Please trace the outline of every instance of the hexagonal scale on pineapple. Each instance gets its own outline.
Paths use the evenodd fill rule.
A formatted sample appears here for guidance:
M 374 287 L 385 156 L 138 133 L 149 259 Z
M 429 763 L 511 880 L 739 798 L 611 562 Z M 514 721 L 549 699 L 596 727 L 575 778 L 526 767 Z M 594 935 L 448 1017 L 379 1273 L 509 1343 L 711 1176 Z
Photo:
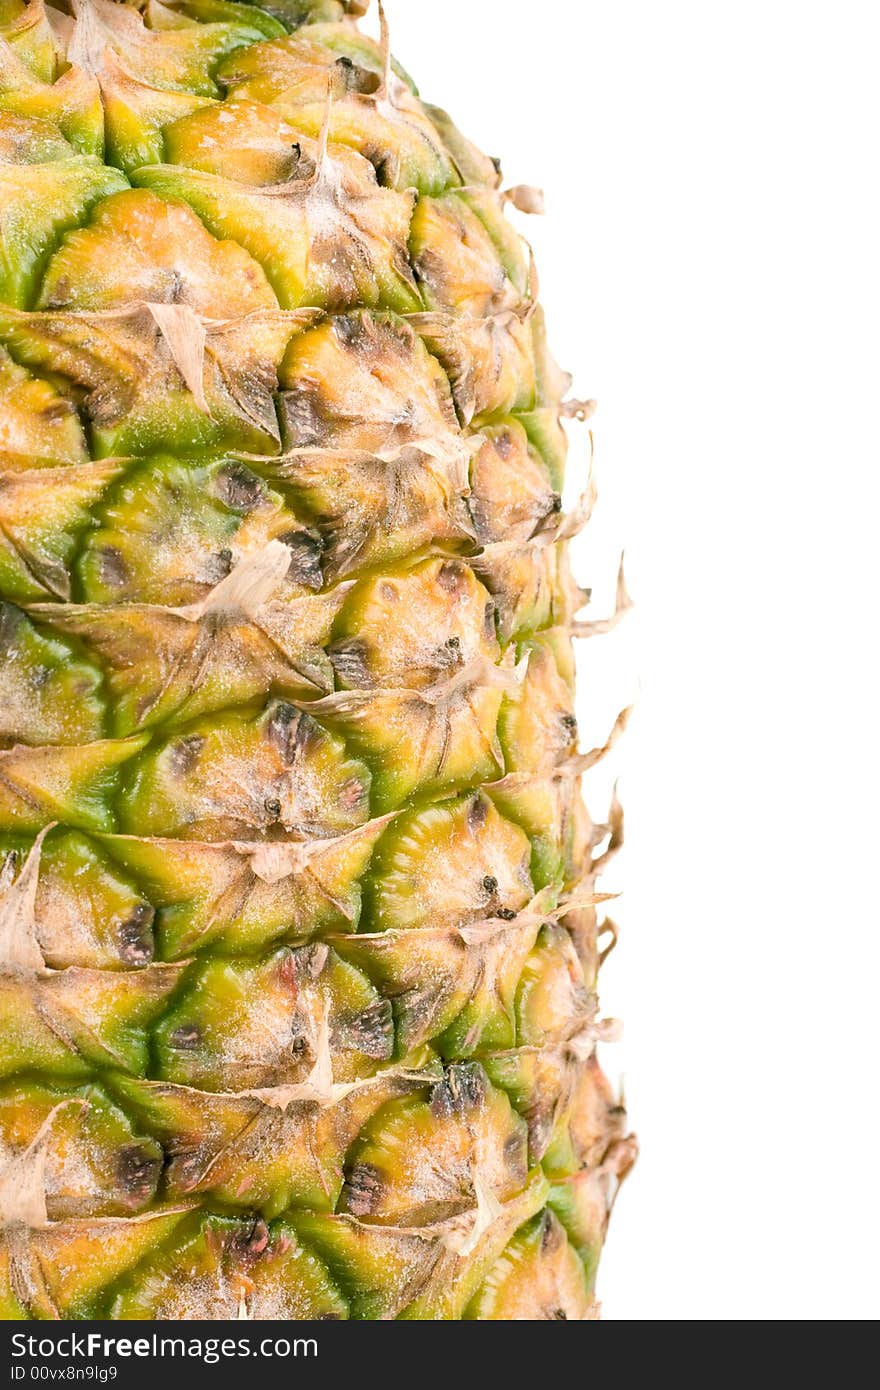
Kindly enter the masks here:
M 566 1238 L 565 1231 L 552 1211 L 546 1210 L 518 1232 L 497 1262 L 464 1313 L 466 1319 L 489 1320 L 587 1320 L 593 1316 L 593 1302 L 581 1262 Z
M 20 837 L 4 837 L 0 844 L 3 856 L 0 871 L 0 968 L 10 975 L 47 977 L 47 968 L 85 967 L 70 977 L 81 978 L 105 966 L 126 968 L 146 965 L 152 958 L 152 909 L 123 878 L 112 872 L 85 836 L 47 826 L 29 844 Z
M 369 1119 L 389 1100 L 429 1086 L 431 1078 L 389 1068 L 356 1085 L 335 1086 L 332 1093 L 296 1099 L 290 1094 L 297 1089 L 307 1094 L 309 1086 L 237 1094 L 204 1092 L 164 1082 L 114 1078 L 114 1089 L 146 1129 L 160 1138 L 168 1158 L 165 1174 L 166 1189 L 173 1198 L 208 1196 L 229 1206 L 257 1210 L 270 1219 L 292 1206 L 332 1212 L 343 1188 L 345 1155 Z
M 539 452 L 531 446 L 523 426 L 512 417 L 497 425 L 484 427 L 480 432 L 480 443 L 471 463 L 471 489 L 467 504 L 477 538 L 482 545 L 497 541 L 528 542 L 548 519 L 560 510 L 560 498 L 551 483 L 547 468 Z
M 409 320 L 447 372 L 460 418 L 464 424 L 477 426 L 498 417 L 532 409 L 537 399 L 537 383 L 535 375 L 532 320 L 520 311 L 503 310 L 486 317 L 466 317 L 445 311 L 412 314 Z
M 303 147 L 309 158 L 301 163 L 302 176 L 257 188 L 212 174 L 168 164 L 146 167 L 136 172 L 134 181 L 163 195 L 187 201 L 215 235 L 235 239 L 263 266 L 281 304 L 289 309 L 305 305 L 340 310 L 360 304 L 405 312 L 418 308 L 418 297 L 407 259 L 407 242 L 413 195 L 379 187 L 369 161 L 339 145 L 325 153 L 304 139 Z
M 516 667 L 512 650 L 498 659 L 493 604 L 464 560 L 436 558 L 355 589 L 336 626 L 337 633 L 352 632 L 351 638 L 340 635 L 331 650 L 339 684 L 349 688 L 315 703 L 315 712 L 343 728 L 353 747 L 362 752 L 374 771 L 375 806 L 380 810 L 397 808 L 412 792 L 442 791 L 497 776 L 503 764 L 495 729 L 504 692 L 523 678 L 524 667 Z M 367 622 L 384 635 L 384 645 L 372 638 Z M 408 621 L 413 610 L 426 625 Z M 401 641 L 390 640 L 399 630 Z
M 506 1096 L 490 1086 L 482 1069 L 474 1064 L 451 1066 L 425 1099 L 414 1097 L 390 1101 L 367 1125 L 346 1159 L 345 1179 L 337 1210 L 367 1223 L 407 1227 L 429 1226 L 473 1210 L 482 1195 L 484 1201 L 505 1202 L 523 1190 L 528 1178 L 526 1125 L 514 1112 Z
M 153 1201 L 163 1165 L 163 1150 L 156 1140 L 137 1133 L 126 1115 L 97 1084 L 62 1091 L 35 1081 L 12 1081 L 0 1086 L 0 1168 L 30 1145 L 43 1125 L 50 1121 L 43 1173 L 48 1219 L 54 1221 L 76 1218 L 133 1214 Z
M 440 557 L 429 559 L 401 571 L 362 581 L 348 596 L 335 623 L 330 655 L 342 689 L 377 689 L 401 687 L 424 690 L 483 659 L 494 663 L 501 656 L 493 621 L 487 621 L 488 594 L 465 562 Z
M 562 1049 L 537 1050 L 525 1048 L 510 1048 L 482 1055 L 482 1064 L 493 1085 L 507 1093 L 516 1111 L 527 1121 L 530 1163 L 541 1163 L 554 1137 L 554 1131 L 560 1124 L 571 1095 L 573 1059 Z
M 307 41 L 321 44 L 331 51 L 348 58 L 368 76 L 360 78 L 360 84 L 375 87 L 378 96 L 380 86 L 370 81 L 369 75 L 387 79 L 386 71 L 389 67 L 397 82 L 403 84 L 413 96 L 418 95 L 415 82 L 400 61 L 390 52 L 389 29 L 384 15 L 378 15 L 379 35 L 376 39 L 363 33 L 356 24 L 345 21 L 345 16 L 324 13 L 334 7 L 318 0 L 305 0 L 312 8 L 308 28 L 299 36 Z M 362 16 L 369 10 L 371 0 L 344 0 L 339 8 L 345 11 L 345 15 Z M 352 85 L 360 85 L 355 80 Z
M 502 914 L 470 929 L 424 927 L 416 931 L 389 931 L 375 935 L 359 934 L 333 940 L 341 955 L 358 963 L 392 1001 L 398 1052 L 401 1056 L 429 1041 L 440 1056 L 450 1059 L 484 1055 L 487 1049 L 513 1047 L 515 1040 L 514 998 L 521 970 L 539 929 L 540 916 L 501 909 Z
M 27 5 L 21 0 L 6 0 L 0 20 L 0 34 L 10 46 L 17 57 L 36 78 L 44 82 L 51 83 L 55 77 L 58 55 L 57 44 L 47 17 L 43 0 L 31 0 Z
M 487 188 L 480 180 L 468 179 L 458 196 L 481 223 L 507 276 L 521 299 L 533 300 L 537 285 L 536 274 L 529 245 L 505 215 L 507 204 L 514 201 L 510 193 L 498 193 L 495 188 Z
M 547 912 L 554 907 L 554 894 L 545 892 L 532 899 L 522 911 L 500 906 L 497 897 L 498 881 L 493 873 L 480 879 L 484 910 L 460 904 L 460 917 L 433 927 L 428 919 L 413 930 L 388 929 L 382 932 L 333 939 L 342 955 L 358 963 L 393 1001 L 398 1050 L 401 1055 L 429 1040 L 441 1056 L 453 1059 L 487 1055 L 488 1050 L 513 1047 L 516 1037 L 514 1002 L 520 975 Z
M 284 25 L 269 13 L 248 3 L 239 3 L 235 0 L 149 0 L 147 11 L 150 27 L 154 30 L 182 28 L 213 23 L 240 23 L 257 30 L 266 39 L 279 38 L 285 31 Z
M 423 108 L 437 132 L 465 187 L 491 191 L 497 190 L 502 180 L 499 162 L 485 154 L 462 134 L 446 111 L 435 105 L 423 103 Z
M 389 827 L 377 849 L 365 895 L 365 928 L 373 932 L 456 928 L 500 914 L 517 913 L 531 900 L 533 890 L 529 872 L 530 844 L 523 831 L 503 818 L 484 794 L 477 792 L 402 815 Z
M 113 824 L 112 803 L 118 784 L 120 767 L 141 750 L 146 741 L 142 736 L 123 740 L 102 740 L 70 747 L 43 746 L 32 748 L 23 745 L 0 751 L 0 830 L 16 833 L 36 833 L 52 821 L 60 821 L 75 828 L 87 830 L 110 830 Z
M 450 192 L 438 197 L 420 199 L 413 217 L 410 240 L 412 263 L 429 310 L 450 310 L 478 318 L 517 308 L 527 285 L 517 288 L 508 276 L 499 258 L 498 251 L 484 224 L 469 205 L 467 197 L 456 192 Z
M 603 1174 L 585 1170 L 551 1187 L 548 1203 L 566 1234 L 570 1244 L 577 1254 L 583 1266 L 588 1287 L 593 1288 L 608 1222 L 609 1200 L 608 1184 Z
M 518 412 L 517 419 L 525 430 L 531 445 L 544 462 L 551 482 L 556 491 L 561 493 L 564 487 L 569 446 L 569 439 L 561 417 L 558 401 L 527 411 Z
M 436 543 L 468 544 L 472 530 L 462 499 L 466 488 L 466 477 L 457 454 L 447 455 L 440 446 L 435 454 L 425 452 L 417 445 L 404 445 L 389 458 L 358 450 L 299 447 L 261 467 L 289 487 L 298 507 L 314 522 L 321 536 L 324 572 L 335 579 L 405 558 Z
M 296 320 L 274 309 L 258 309 L 239 318 L 222 321 L 202 318 L 188 304 L 138 302 L 130 306 L 103 311 L 53 311 L 25 314 L 0 309 L 0 336 L 26 364 L 48 369 L 68 379 L 89 418 L 94 444 L 99 455 L 237 448 L 261 453 L 277 450 L 279 436 L 273 398 L 277 367 Z
M 168 995 L 177 987 L 181 966 L 149 965 L 140 970 L 120 972 L 73 968 L 44 974 L 0 973 L 0 1078 L 27 1069 L 61 1078 L 88 1078 L 96 1066 L 142 1075 L 148 1061 L 148 1026 L 165 1006 Z
M 100 524 L 86 535 L 77 567 L 84 599 L 89 603 L 142 603 L 180 607 L 202 601 L 238 562 L 263 548 L 272 539 L 282 539 L 290 551 L 290 568 L 282 589 L 292 596 L 322 588 L 320 541 L 296 517 L 279 494 L 242 463 L 224 459 L 209 463 L 187 463 L 160 455 L 126 474 L 97 513 Z
M 489 1210 L 477 1207 L 438 1225 L 416 1228 L 402 1228 L 362 1222 L 346 1214 L 293 1213 L 292 1222 L 326 1263 L 350 1301 L 353 1317 L 364 1320 L 412 1319 L 417 1320 L 456 1319 L 517 1228 L 545 1203 L 547 1183 L 536 1173 L 523 1192 Z
M 342 740 L 317 724 L 310 716 L 286 703 L 273 702 L 258 716 L 240 710 L 194 723 L 186 732 L 174 735 L 144 755 L 118 804 L 123 828 L 132 832 L 213 840 L 233 839 L 254 840 L 291 831 L 310 837 L 333 836 L 355 828 L 369 819 L 370 775 L 364 764 L 348 756 Z
M 76 550 L 79 534 L 88 526 L 91 508 L 107 486 L 120 473 L 120 465 L 113 461 L 58 468 L 48 467 L 25 471 L 0 472 L 0 591 L 7 600 L 26 601 L 56 597 L 66 601 L 70 596 L 70 565 Z
M 440 192 L 458 177 L 436 130 L 418 100 L 392 67 L 385 71 L 385 58 L 380 47 L 347 26 L 317 25 L 300 34 L 254 46 L 224 62 L 217 77 L 235 96 L 252 98 L 275 107 L 298 128 L 317 139 L 327 118 L 331 142 L 349 147 L 370 160 L 382 184 L 398 190 L 416 189 L 424 193 Z M 327 115 L 328 89 L 331 95 L 328 119 Z
M 210 97 L 219 96 L 219 90 L 211 75 L 219 62 L 237 47 L 257 41 L 264 37 L 261 27 L 251 22 L 245 7 L 237 22 L 193 24 L 170 29 L 147 27 L 136 9 L 116 4 L 113 0 L 71 0 L 76 21 L 67 50 L 67 61 L 100 78 L 104 53 L 108 49 L 118 57 L 124 67 L 157 89 Z
M 238 564 L 201 603 L 180 610 L 151 605 L 35 605 L 31 611 L 58 629 L 76 635 L 101 661 L 113 701 L 113 723 L 120 735 L 160 723 L 174 728 L 199 715 L 265 698 L 269 693 L 304 698 L 333 689 L 333 669 L 323 649 L 345 594 L 338 592 L 298 598 L 281 597 L 294 561 L 286 544 L 277 539 Z
M 309 22 L 309 27 L 300 33 L 287 34 L 271 42 L 252 46 L 247 52 L 232 56 L 222 64 L 217 76 L 228 93 L 268 103 L 290 90 L 293 101 L 299 93 L 304 106 L 326 99 L 328 84 L 332 84 L 334 95 L 342 100 L 347 84 L 353 90 L 378 90 L 383 70 L 383 55 L 378 45 L 347 24 L 324 24 L 312 14 L 299 23 Z M 336 55 L 344 53 L 349 61 L 340 67 Z M 300 4 L 300 10 L 308 10 L 308 4 Z
M 140 407 L 140 431 L 110 435 L 107 442 L 119 451 L 138 443 L 144 430 L 163 431 L 162 411 L 168 410 L 172 418 L 164 427 L 169 442 L 218 441 L 259 450 L 274 447 L 278 431 L 272 399 L 278 363 L 296 320 L 277 312 L 277 301 L 259 265 L 236 243 L 216 241 L 187 207 L 166 202 L 145 190 L 130 190 L 102 205 L 91 225 L 70 235 L 47 267 L 38 307 L 55 312 L 20 325 L 29 350 L 39 360 L 48 333 L 69 347 L 68 373 L 92 392 L 90 403 L 98 425 L 105 428 L 118 422 L 122 403 Z M 105 315 L 90 321 L 91 335 L 83 335 L 71 310 Z M 162 391 L 178 395 L 178 421 Z M 128 306 L 130 315 L 114 313 Z
M 37 628 L 20 610 L 0 601 L 0 744 L 16 742 L 33 744 L 86 742 L 100 738 L 103 732 L 103 701 L 100 694 L 101 674 L 96 667 L 78 658 L 70 644 L 49 631 Z
M 470 445 L 459 430 L 446 377 L 415 334 L 401 319 L 361 313 L 339 317 L 292 339 L 280 375 L 279 410 L 287 452 L 271 470 L 296 488 L 296 495 L 319 525 L 327 541 L 329 569 L 343 575 L 358 567 L 408 555 L 436 540 L 468 541 L 471 528 L 462 500 L 467 491 Z M 406 381 L 406 406 L 401 406 L 400 381 Z
M 596 1010 L 595 998 L 587 990 L 581 965 L 568 933 L 563 926 L 548 923 L 543 926 L 534 948 L 525 962 L 520 976 L 516 998 L 517 1046 L 543 1048 L 561 1045 L 593 1022 Z
M 146 164 L 161 162 L 164 156 L 164 131 L 169 125 L 213 103 L 213 98 L 159 89 L 134 72 L 127 70 L 111 50 L 103 52 L 98 78 L 104 114 L 106 159 L 124 171 L 127 175 Z
M 478 576 L 495 599 L 500 639 L 504 642 L 527 636 L 541 628 L 567 625 L 583 605 L 585 596 L 572 577 L 567 546 L 556 543 L 551 532 L 541 532 L 539 543 L 513 540 L 488 544 L 470 562 Z
M 43 120 L 55 126 L 77 152 L 83 155 L 100 157 L 103 150 L 104 117 L 99 86 L 92 77 L 77 67 L 68 68 L 55 82 L 44 82 L 35 77 L 21 61 L 10 44 L 0 36 L 0 109 L 19 116 Z
M 262 1220 L 239 1221 L 210 1215 L 142 1267 L 122 1286 L 109 1311 L 115 1320 L 235 1319 L 262 1320 L 306 1320 L 343 1319 L 348 1315 L 347 1305 L 319 1259 L 299 1241 L 293 1229 L 280 1222 L 268 1227 Z
M 2 220 L 4 244 L 3 262 L 0 268 L 0 303 L 20 308 L 28 307 L 37 292 L 42 270 L 64 232 L 76 226 L 98 201 L 127 186 L 123 176 L 92 158 L 71 153 L 69 158 L 38 164 L 0 164 L 0 216 Z
M 197 716 L 266 698 L 270 692 L 299 699 L 321 694 L 332 686 L 332 671 L 321 645 L 327 638 L 342 598 L 329 595 L 264 603 L 253 615 L 235 607 L 192 615 L 144 605 L 86 607 L 39 605 L 34 611 L 54 626 L 75 634 L 100 658 L 113 700 L 113 723 L 118 735 L 153 726 L 178 727 Z M 286 564 L 286 549 L 280 545 L 282 564 Z M 228 584 L 239 576 L 234 570 Z
M 240 184 L 257 187 L 282 183 L 305 174 L 309 157 L 304 151 L 301 142 L 303 131 L 288 123 L 281 113 L 256 101 L 229 99 L 221 104 L 206 106 L 166 126 L 163 132 L 165 162 L 224 177 Z
M 339 837 L 322 840 L 242 844 L 203 844 L 192 841 L 110 836 L 103 839 L 109 853 L 145 884 L 151 900 L 159 910 L 157 928 L 164 959 L 176 959 L 215 945 L 225 951 L 254 950 L 280 940 L 307 940 L 321 931 L 355 931 L 360 916 L 361 880 L 386 821 L 382 818 Z
M 244 316 L 259 309 L 277 309 L 277 301 L 259 265 L 235 242 L 215 240 L 187 206 L 168 202 L 143 189 L 127 189 L 102 203 L 86 227 L 69 233 L 47 267 L 36 308 L 52 310 L 110 310 L 135 303 L 186 304 L 206 318 L 223 319 Z
M 582 1168 L 598 1169 L 610 1152 L 626 1139 L 626 1110 L 610 1085 L 594 1052 L 585 1059 L 572 1059 L 569 1068 L 569 1085 L 564 1104 L 557 1113 L 551 1139 L 543 1159 L 545 1170 L 550 1176 L 562 1177 L 578 1172 Z
M 595 906 L 583 902 L 583 893 L 591 893 L 596 875 L 603 873 L 623 843 L 623 815 L 616 796 L 612 801 L 608 825 L 594 825 L 580 792 L 583 774 L 604 759 L 626 727 L 630 711 L 626 708 L 618 717 L 606 743 L 585 753 L 573 753 L 552 769 L 535 772 L 513 772 L 485 788 L 503 814 L 525 828 L 533 844 L 532 873 L 539 887 L 554 882 L 582 898 L 570 906 L 580 912 L 589 906 L 593 921 L 581 924 L 588 936 L 596 929 Z M 582 943 L 587 955 L 595 955 L 596 943 L 587 939 Z M 607 849 L 597 858 L 593 851 L 607 840 Z
M 467 486 L 466 469 L 470 451 L 458 425 L 446 376 L 406 321 L 393 315 L 360 311 L 334 317 L 292 339 L 280 372 L 280 408 L 287 445 L 293 449 L 316 448 L 369 453 L 389 459 L 410 445 L 457 463 L 463 471 L 462 486 Z
M 566 634 L 557 631 L 526 641 L 519 650 L 520 657 L 528 655 L 528 667 L 523 681 L 505 694 L 500 714 L 498 730 L 507 772 L 544 772 L 556 767 L 575 751 L 577 746 L 577 722 L 574 710 L 572 682 L 559 671 L 557 652 L 562 663 L 567 665 L 571 644 Z
M 47 1319 L 88 1317 L 104 1309 L 103 1291 L 136 1265 L 151 1251 L 159 1247 L 186 1215 L 184 1209 L 158 1209 L 130 1218 L 99 1218 L 65 1222 L 38 1232 L 15 1229 L 0 1234 L 0 1309 L 6 1317 Z
M 397 809 L 416 793 L 422 796 L 454 792 L 456 788 L 496 776 L 501 766 L 501 753 L 494 735 L 504 678 L 513 676 L 511 665 L 485 666 L 476 664 L 426 692 L 399 689 L 357 691 L 332 695 L 313 703 L 314 712 L 342 730 L 352 749 L 361 754 L 372 770 L 373 806 L 379 812 Z
M 391 1008 L 361 972 L 321 944 L 293 950 L 284 949 L 257 961 L 222 959 L 205 963 L 187 977 L 187 984 L 153 1034 L 156 1063 L 160 1079 L 209 1091 L 226 1091 L 302 1085 L 319 1067 L 329 1066 L 333 1083 L 345 1083 L 373 1073 L 377 1064 L 391 1059 L 394 1043 Z
M 61 395 L 53 385 L 32 375 L 12 360 L 0 346 L 0 392 L 4 404 L 0 417 L 0 473 L 85 463 L 89 456 L 84 435 L 73 401 Z
M 39 873 L 34 906 L 34 925 L 39 946 L 47 966 L 57 969 L 76 966 L 99 969 L 125 969 L 146 965 L 154 958 L 153 907 L 134 882 L 103 853 L 96 841 L 75 831 L 56 829 L 50 832 L 40 846 Z M 30 847 L 29 841 L 5 837 L 0 840 L 0 862 L 5 854 L 14 854 L 16 863 L 25 863 Z
M 510 775 L 487 787 L 487 793 L 503 815 L 527 833 L 532 847 L 531 872 L 534 883 L 539 889 L 551 885 L 564 886 L 582 875 L 590 843 L 589 827 L 583 826 L 578 778 L 564 763 L 560 768 L 544 773 Z

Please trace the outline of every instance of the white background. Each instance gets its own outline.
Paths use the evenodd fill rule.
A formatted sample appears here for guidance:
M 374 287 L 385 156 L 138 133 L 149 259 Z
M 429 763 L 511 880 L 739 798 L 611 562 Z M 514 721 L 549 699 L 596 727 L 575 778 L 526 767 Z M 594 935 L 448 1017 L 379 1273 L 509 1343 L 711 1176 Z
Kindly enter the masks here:
M 519 222 L 535 247 L 556 355 L 601 407 L 595 425 L 601 503 L 580 556 L 580 573 L 608 607 L 617 548 L 625 541 L 638 613 L 618 635 L 592 641 L 582 660 L 581 710 L 586 747 L 602 738 L 618 707 L 640 686 L 640 708 L 616 764 L 628 813 L 629 847 L 620 867 L 622 941 L 603 978 L 604 1009 L 627 1020 L 626 1040 L 603 1059 L 626 1074 L 627 1100 L 643 1146 L 640 1164 L 618 1203 L 599 1286 L 607 1319 L 865 1319 L 880 1316 L 877 1069 L 878 901 L 877 567 L 880 286 L 878 11 L 876 4 L 774 0 L 548 0 L 386 0 L 395 50 L 420 84 L 486 151 L 503 156 L 506 179 L 545 187 L 548 216 Z M 584 472 L 584 434 L 574 439 L 573 474 Z

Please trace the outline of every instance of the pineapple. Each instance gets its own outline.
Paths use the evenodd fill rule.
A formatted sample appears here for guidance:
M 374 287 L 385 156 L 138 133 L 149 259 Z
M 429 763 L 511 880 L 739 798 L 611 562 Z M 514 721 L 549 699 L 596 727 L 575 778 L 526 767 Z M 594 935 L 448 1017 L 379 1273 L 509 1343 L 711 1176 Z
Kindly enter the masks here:
M 567 544 L 588 516 L 591 492 L 571 515 L 562 511 L 567 382 L 548 356 L 533 267 L 503 205 L 536 206 L 528 189 L 501 193 L 499 170 L 418 94 L 387 48 L 358 31 L 359 0 L 267 0 L 264 9 L 227 0 L 72 0 L 66 9 L 0 0 L 0 627 L 4 656 L 0 686 L 0 1313 L 4 1318 L 581 1319 L 593 1317 L 596 1266 L 615 1190 L 635 1157 L 624 1114 L 596 1062 L 601 873 L 620 842 L 620 811 L 593 825 L 580 798 L 580 776 L 601 755 L 577 752 L 571 637 L 604 627 L 575 619 L 586 598 L 569 573 Z

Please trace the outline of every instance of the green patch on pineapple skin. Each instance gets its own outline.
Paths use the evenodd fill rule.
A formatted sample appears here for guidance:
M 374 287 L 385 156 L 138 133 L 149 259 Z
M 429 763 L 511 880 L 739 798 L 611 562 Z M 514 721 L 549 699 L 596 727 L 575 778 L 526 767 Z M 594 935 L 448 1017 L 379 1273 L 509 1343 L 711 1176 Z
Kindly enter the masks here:
M 72 597 L 72 573 L 79 544 L 92 525 L 90 509 L 121 470 L 119 462 L 110 461 L 0 473 L 0 596 L 15 603 L 32 603 L 56 599 L 66 601 Z
M 74 644 L 31 622 L 24 613 L 0 601 L 0 739 L 34 744 L 90 742 L 100 738 L 104 731 L 104 702 L 101 689 L 102 677 L 99 667 L 80 658 Z
M 36 165 L 0 167 L 0 203 L 4 210 L 4 248 L 3 265 L 0 269 L 0 303 L 22 310 L 29 307 L 38 290 L 42 272 L 64 233 L 78 226 L 93 206 L 103 198 L 128 186 L 124 176 L 92 158 L 74 155 L 69 159 Z
M 190 461 L 156 454 L 146 462 L 135 462 L 107 493 L 95 513 L 97 526 L 87 534 L 76 566 L 83 602 L 108 604 L 126 602 L 182 606 L 202 600 L 227 574 L 248 549 L 275 536 L 298 531 L 300 523 L 278 494 L 244 464 L 231 460 Z M 320 571 L 313 563 L 311 572 L 302 566 L 310 588 L 320 587 Z
M 285 949 L 258 960 L 217 959 L 189 969 L 185 986 L 153 1033 L 153 1046 L 159 1078 L 206 1091 L 230 1091 L 306 1083 L 328 1047 L 332 1058 L 334 1083 L 345 1083 L 373 1073 L 378 1064 L 390 1061 L 393 1050 L 391 1010 L 361 972 L 320 945 L 292 951 Z
M 10 1249 L 0 1249 L 0 1309 L 5 1317 L 41 1320 L 84 1319 L 101 1315 L 106 1307 L 107 1291 L 150 1252 L 160 1248 L 186 1215 L 186 1209 L 161 1207 L 137 1217 L 87 1219 L 64 1223 L 55 1228 L 25 1234 L 26 1258 L 35 1257 L 44 1275 L 39 1286 L 23 1276 L 19 1261 Z
M 155 1200 L 163 1162 L 163 1150 L 158 1141 L 135 1131 L 130 1118 L 96 1082 L 73 1088 L 49 1085 L 41 1081 L 16 1079 L 0 1085 L 0 1146 L 9 1154 L 23 1151 L 44 1127 L 48 1130 L 48 1204 L 51 1220 L 130 1215 L 142 1210 Z
M 273 833 L 295 833 L 320 837 L 344 834 L 369 821 L 370 773 L 363 763 L 349 755 L 343 740 L 287 701 L 272 701 L 263 709 L 246 708 L 199 720 L 161 742 L 158 738 L 132 771 L 118 805 L 120 827 L 131 833 L 177 835 L 192 839 L 258 841 Z
M 209 1215 L 190 1217 L 165 1248 L 147 1258 L 107 1296 L 107 1311 L 114 1320 L 147 1320 L 201 1317 L 232 1319 L 249 1314 L 259 1318 L 298 1319 L 340 1319 L 348 1316 L 348 1307 L 321 1261 L 300 1241 L 295 1230 L 285 1222 L 265 1223 Z
M 222 955 L 261 951 L 281 940 L 299 944 L 330 933 L 355 933 L 360 917 L 362 882 L 384 823 L 374 821 L 338 839 L 315 844 L 306 869 L 260 879 L 245 846 L 238 847 L 187 840 L 111 835 L 101 840 L 109 855 L 143 885 L 157 909 L 156 931 L 163 959 L 176 960 L 196 955 L 210 949 Z
M 30 748 L 24 746 L 0 752 L 0 832 L 36 833 L 54 820 L 87 831 L 111 830 L 114 825 L 113 801 L 118 785 L 121 767 L 144 748 L 146 741 L 142 736 L 123 740 L 101 740 L 84 745 Z
M 463 1314 L 465 1320 L 584 1320 L 589 1314 L 591 1301 L 589 1287 L 583 1268 L 552 1209 L 548 1207 L 521 1228 L 489 1272 L 487 1278 Z
M 40 847 L 39 875 L 34 904 L 37 937 L 47 965 L 55 969 L 74 967 L 113 970 L 140 968 L 155 960 L 154 909 L 137 880 L 121 869 L 103 849 L 99 839 L 58 825 L 47 834 Z M 0 864 L 10 855 L 17 872 L 25 862 L 34 842 L 29 837 L 4 835 L 0 837 Z

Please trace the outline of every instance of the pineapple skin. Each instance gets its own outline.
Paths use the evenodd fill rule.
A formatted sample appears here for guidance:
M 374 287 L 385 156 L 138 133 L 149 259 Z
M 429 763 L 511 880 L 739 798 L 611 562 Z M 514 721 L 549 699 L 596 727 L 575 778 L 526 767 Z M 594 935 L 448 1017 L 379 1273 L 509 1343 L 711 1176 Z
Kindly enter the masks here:
M 217 0 L 131 6 L 111 0 L 74 0 L 67 12 L 0 0 L 0 929 L 0 1314 L 3 1318 L 580 1319 L 595 1317 L 594 1279 L 612 1200 L 636 1153 L 624 1113 L 595 1059 L 600 923 L 595 883 L 621 840 L 619 807 L 598 827 L 584 810 L 573 700 L 572 638 L 585 597 L 568 572 L 567 545 L 590 511 L 562 512 L 567 382 L 548 356 L 530 256 L 506 219 L 499 171 L 418 93 L 381 44 L 358 32 L 358 0 L 276 0 L 263 8 Z

